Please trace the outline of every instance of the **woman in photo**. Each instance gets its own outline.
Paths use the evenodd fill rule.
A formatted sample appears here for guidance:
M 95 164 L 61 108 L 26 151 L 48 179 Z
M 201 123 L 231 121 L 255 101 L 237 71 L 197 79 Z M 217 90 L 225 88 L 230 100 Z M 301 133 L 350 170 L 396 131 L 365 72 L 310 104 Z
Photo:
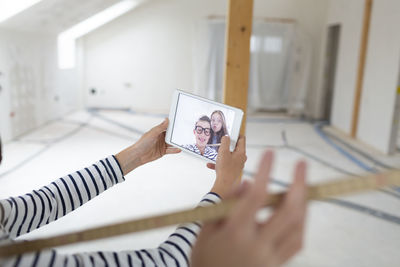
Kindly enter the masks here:
M 195 144 L 192 144 L 184 145 L 184 149 L 185 148 L 196 153 L 201 155 L 211 160 L 216 160 L 217 154 L 215 150 L 208 146 L 206 145 L 209 143 L 211 135 L 211 121 L 209 117 L 205 115 L 200 118 L 199 118 L 195 124 L 195 127 L 193 131 L 195 138 Z
M 218 110 L 215 110 L 211 115 L 211 128 L 212 132 L 211 133 L 211 137 L 208 144 L 210 144 L 212 148 L 218 152 L 219 147 L 221 143 L 221 140 L 223 136 L 228 135 L 228 131 L 227 130 L 225 117 L 222 111 Z

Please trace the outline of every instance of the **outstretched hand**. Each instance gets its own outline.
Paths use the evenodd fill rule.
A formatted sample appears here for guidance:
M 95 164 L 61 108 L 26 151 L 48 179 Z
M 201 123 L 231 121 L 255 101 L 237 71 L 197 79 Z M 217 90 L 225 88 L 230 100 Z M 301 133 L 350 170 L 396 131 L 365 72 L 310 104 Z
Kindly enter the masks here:
M 116 157 L 121 166 L 124 175 L 128 173 L 139 166 L 158 159 L 167 154 L 173 154 L 181 152 L 181 150 L 173 147 L 165 143 L 165 136 L 169 121 L 168 121 L 167 117 L 162 123 L 154 127 L 147 132 L 133 145 L 122 151 L 116 155 Z
M 181 150 L 170 145 L 165 142 L 165 136 L 167 128 L 168 128 L 169 120 L 166 118 L 162 123 L 154 127 L 143 135 L 134 145 L 134 146 L 140 154 L 141 164 L 144 164 L 158 159 L 167 154 L 173 154 L 181 152 Z
M 270 218 L 265 222 L 256 222 L 256 213 L 262 207 L 267 195 L 266 191 L 272 164 L 273 156 L 272 152 L 266 152 L 261 160 L 258 172 L 252 185 L 244 183 L 234 197 L 238 198 L 238 203 L 228 218 L 214 223 L 205 223 L 192 253 L 192 267 L 206 266 L 211 267 L 216 266 L 220 267 L 225 266 L 235 267 L 248 266 L 279 266 L 286 262 L 302 248 L 306 207 L 306 188 L 305 183 L 306 163 L 300 162 L 296 165 L 293 183 L 282 201 L 276 208 Z

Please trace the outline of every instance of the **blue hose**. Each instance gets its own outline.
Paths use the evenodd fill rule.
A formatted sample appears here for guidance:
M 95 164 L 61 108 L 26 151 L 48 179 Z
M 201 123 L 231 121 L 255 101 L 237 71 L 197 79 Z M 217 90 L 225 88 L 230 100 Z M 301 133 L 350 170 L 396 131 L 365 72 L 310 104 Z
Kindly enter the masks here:
M 364 170 L 368 171 L 369 172 L 375 173 L 378 171 L 377 170 L 367 165 L 355 157 L 347 151 L 332 141 L 322 130 L 322 126 L 326 125 L 327 123 L 326 122 L 322 123 L 317 123 L 313 126 L 317 134 L 328 144 L 335 149 L 344 156 L 351 161 Z
M 376 173 L 378 172 L 376 169 L 369 166 L 359 160 L 351 154 L 335 143 L 326 135 L 322 129 L 323 126 L 328 124 L 325 122 L 321 123 L 317 123 L 313 126 L 316 132 L 324 141 L 335 149 L 340 153 L 358 166 L 364 170 L 372 173 Z M 398 192 L 400 192 L 400 187 L 398 187 L 393 189 L 397 191 Z

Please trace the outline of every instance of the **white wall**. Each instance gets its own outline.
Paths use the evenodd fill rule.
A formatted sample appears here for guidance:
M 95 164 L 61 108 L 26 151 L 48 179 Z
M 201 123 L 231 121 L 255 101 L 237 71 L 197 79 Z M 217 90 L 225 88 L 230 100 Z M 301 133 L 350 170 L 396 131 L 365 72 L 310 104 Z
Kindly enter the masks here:
M 400 34 L 398 26 L 400 22 L 400 2 L 396 0 L 375 0 L 373 3 L 363 85 L 357 135 L 358 139 L 380 151 L 386 153 L 394 152 L 397 132 L 395 121 L 396 91 L 398 80 L 400 53 Z M 340 40 L 331 119 L 332 125 L 350 135 L 352 119 L 354 98 L 358 68 L 364 7 L 365 0 L 331 0 L 328 15 L 328 25 L 338 23 L 342 26 Z
M 1 88 L 0 93 L 0 137 L 4 140 L 9 140 L 11 136 L 11 130 L 9 117 L 9 113 L 10 107 L 9 109 L 10 101 L 10 94 L 9 96 L 10 91 L 6 89 L 8 85 L 6 84 L 7 80 L 5 75 L 6 65 L 6 60 L 5 62 L 6 55 L 4 49 L 0 49 L 0 84 Z M 2 43 L 3 43 L 0 34 L 0 47 Z
M 131 98 L 132 108 L 141 110 L 168 111 L 172 92 L 175 87 L 190 90 L 194 88 L 194 74 L 193 49 L 196 38 L 196 24 L 210 15 L 226 15 L 226 8 L 227 0 L 154 0 L 146 4 L 84 37 L 85 61 L 84 74 L 84 92 L 88 92 L 89 88 L 94 87 L 103 89 L 102 101 L 111 106 L 119 101 L 117 95 L 125 94 L 126 98 Z M 324 28 L 328 2 L 317 0 L 255 0 L 254 17 L 276 17 L 293 18 L 297 20 L 301 28 L 307 33 L 312 41 L 314 50 L 309 104 L 310 113 L 315 114 L 317 103 L 313 98 L 318 86 L 318 75 L 322 35 Z M 107 89 L 112 87 L 114 91 L 108 93 Z M 131 88 L 124 86 L 130 84 Z
M 0 131 L 6 141 L 26 132 L 77 107 L 78 100 L 78 82 L 76 70 L 60 71 L 57 66 L 56 36 L 13 31 L 0 28 L 0 70 L 3 74 L 0 79 L 3 85 L 3 91 L 0 95 L 1 108 L 0 106 L 1 118 Z M 11 112 L 15 116 L 10 116 Z
M 361 34 L 364 6 L 364 0 L 331 0 L 328 13 L 327 26 L 337 24 L 341 24 L 341 30 L 337 60 L 336 73 L 331 116 L 331 124 L 348 134 L 350 134 L 353 109 L 354 97 L 359 60 L 359 54 L 361 39 Z
M 393 129 L 397 93 L 396 93 L 399 80 L 400 56 L 400 1 L 396 0 L 379 0 L 374 1 L 370 31 L 367 57 L 360 111 L 357 138 L 364 142 L 369 144 L 385 153 L 394 152 L 396 147 L 397 129 Z

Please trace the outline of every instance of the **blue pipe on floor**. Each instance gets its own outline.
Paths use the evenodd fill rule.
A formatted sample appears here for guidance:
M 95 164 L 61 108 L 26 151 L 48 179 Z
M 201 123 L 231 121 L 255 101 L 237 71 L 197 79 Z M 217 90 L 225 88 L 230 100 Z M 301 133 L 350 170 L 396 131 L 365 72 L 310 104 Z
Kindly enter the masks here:
M 322 122 L 314 124 L 314 128 L 317 134 L 328 144 L 335 149 L 340 153 L 358 166 L 364 170 L 372 173 L 376 173 L 378 172 L 376 169 L 369 166 L 359 160 L 351 154 L 341 147 L 332 141 L 332 139 L 327 136 L 322 129 L 323 126 L 328 124 L 326 122 L 320 123 Z M 400 188 L 395 188 L 393 189 L 399 192 L 400 192 Z
M 317 123 L 313 126 L 317 134 L 328 144 L 336 150 L 341 154 L 351 161 L 364 170 L 365 170 L 369 172 L 375 173 L 378 171 L 377 170 L 367 165 L 355 157 L 347 151 L 335 143 L 322 131 L 322 127 L 328 124 L 325 122 L 323 123 Z

